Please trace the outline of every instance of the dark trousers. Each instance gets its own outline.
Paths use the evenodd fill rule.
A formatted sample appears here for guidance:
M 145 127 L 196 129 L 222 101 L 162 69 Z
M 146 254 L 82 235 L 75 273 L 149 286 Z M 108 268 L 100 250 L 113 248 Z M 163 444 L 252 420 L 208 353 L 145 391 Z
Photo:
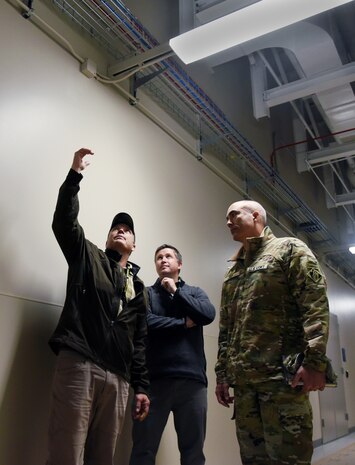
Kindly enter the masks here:
M 134 441 L 129 465 L 154 465 L 161 438 L 171 411 L 174 417 L 174 424 L 177 435 L 178 443 L 181 459 L 181 465 L 205 465 L 205 459 L 203 448 L 206 431 L 207 397 L 207 389 L 204 384 L 190 379 L 164 379 L 151 382 L 150 410 L 148 417 L 142 422 L 134 421 L 132 436 Z

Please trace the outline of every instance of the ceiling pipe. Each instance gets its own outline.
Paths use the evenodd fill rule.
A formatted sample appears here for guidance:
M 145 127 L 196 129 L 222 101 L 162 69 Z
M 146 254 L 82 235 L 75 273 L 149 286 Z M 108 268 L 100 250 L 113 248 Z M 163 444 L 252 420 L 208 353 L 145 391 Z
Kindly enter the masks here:
M 288 148 L 290 148 L 298 145 L 307 143 L 310 141 L 326 139 L 326 138 L 345 133 L 355 131 L 355 127 L 354 127 L 340 131 L 334 132 L 327 133 L 329 134 L 314 137 L 310 137 L 306 139 L 279 146 L 274 148 L 270 156 L 270 162 L 271 166 L 275 167 L 275 160 L 276 152 L 283 149 Z

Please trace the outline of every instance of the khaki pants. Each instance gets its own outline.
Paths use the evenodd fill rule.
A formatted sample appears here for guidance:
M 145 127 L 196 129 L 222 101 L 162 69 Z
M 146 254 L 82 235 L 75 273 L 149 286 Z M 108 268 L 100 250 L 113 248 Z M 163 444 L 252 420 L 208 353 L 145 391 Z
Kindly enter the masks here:
M 53 383 L 52 405 L 49 428 L 48 456 L 47 465 L 108 465 L 112 465 L 116 442 L 123 425 L 129 390 L 129 384 L 119 376 L 101 368 L 81 355 L 71 351 L 62 350 L 58 356 Z

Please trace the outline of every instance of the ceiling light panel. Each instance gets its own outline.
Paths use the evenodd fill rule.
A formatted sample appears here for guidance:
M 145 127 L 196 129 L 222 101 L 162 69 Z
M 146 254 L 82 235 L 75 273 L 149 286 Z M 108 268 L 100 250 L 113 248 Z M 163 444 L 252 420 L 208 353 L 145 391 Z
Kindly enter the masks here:
M 232 47 L 286 26 L 352 1 L 353 0 L 262 0 L 254 4 L 208 23 L 170 39 L 169 44 L 174 51 L 184 63 L 188 64 Z

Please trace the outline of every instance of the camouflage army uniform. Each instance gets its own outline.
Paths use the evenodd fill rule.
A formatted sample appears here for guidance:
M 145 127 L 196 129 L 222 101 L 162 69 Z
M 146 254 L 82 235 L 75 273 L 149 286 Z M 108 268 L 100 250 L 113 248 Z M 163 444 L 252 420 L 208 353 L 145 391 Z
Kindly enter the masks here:
M 299 388 L 293 389 L 284 382 L 282 357 L 304 351 L 305 357 L 302 365 L 325 372 L 327 359 L 325 355 L 328 332 L 328 322 L 329 310 L 324 276 L 315 257 L 306 245 L 296 238 L 276 238 L 267 226 L 260 237 L 250 238 L 248 252 L 243 247 L 233 259 L 235 263 L 225 276 L 222 292 L 218 358 L 215 370 L 218 383 L 227 383 L 234 388 L 237 433 L 243 464 L 310 465 L 312 453 L 312 413 L 307 394 L 301 393 Z

